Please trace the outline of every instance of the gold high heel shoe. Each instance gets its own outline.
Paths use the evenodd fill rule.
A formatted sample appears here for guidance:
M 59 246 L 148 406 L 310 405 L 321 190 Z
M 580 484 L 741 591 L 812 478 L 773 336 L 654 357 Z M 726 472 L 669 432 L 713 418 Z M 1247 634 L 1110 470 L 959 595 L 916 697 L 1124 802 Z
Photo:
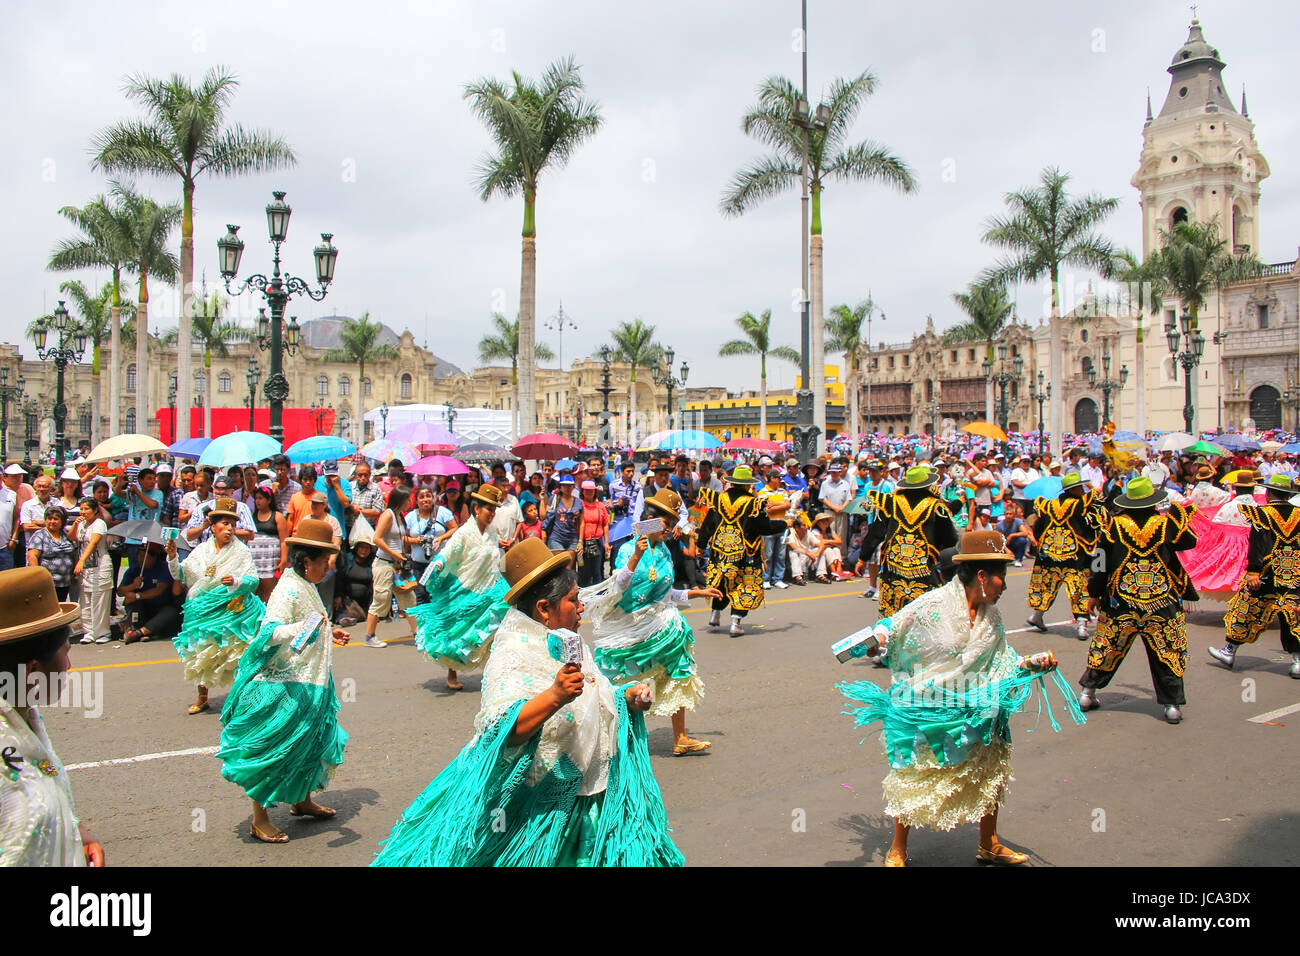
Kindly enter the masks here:
M 991 849 L 987 849 L 982 846 L 977 847 L 977 862 L 999 865 L 1019 865 L 1028 861 L 1028 855 L 1014 851 L 999 843 Z

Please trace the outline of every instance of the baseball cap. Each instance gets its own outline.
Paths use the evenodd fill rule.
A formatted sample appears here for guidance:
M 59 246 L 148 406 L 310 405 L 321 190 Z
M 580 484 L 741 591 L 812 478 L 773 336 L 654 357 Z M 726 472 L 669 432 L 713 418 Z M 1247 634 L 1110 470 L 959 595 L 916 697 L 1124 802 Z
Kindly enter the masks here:
M 799 463 L 797 459 L 793 457 L 786 458 L 785 465 L 787 467 L 798 467 Z
M 3 474 L 10 475 L 20 475 L 27 476 L 27 471 L 20 465 L 15 463 L 6 467 Z
M 462 488 L 459 482 L 453 480 L 447 482 L 445 486 L 445 490 L 447 491 L 456 490 L 458 491 Z
M 574 480 L 572 476 L 566 473 L 567 474 L 561 474 L 557 481 L 560 485 L 570 485 L 574 484 Z
M 157 466 L 156 471 L 157 474 L 161 474 L 166 473 L 171 474 L 173 470 L 170 464 L 165 462 Z
M 581 484 L 581 490 L 595 490 L 597 486 L 594 480 L 587 479 L 589 480 L 584 480 Z
M 229 488 L 229 480 L 223 473 L 214 477 L 213 486 L 214 490 L 220 488 Z
M 60 474 L 60 480 L 71 480 L 80 481 L 81 478 L 78 472 L 74 468 L 68 467 Z
M 323 492 L 317 491 L 312 494 L 311 503 L 328 503 L 328 496 Z
M 324 475 L 338 475 L 339 471 L 339 465 L 337 460 L 328 460 L 322 463 L 322 471 Z

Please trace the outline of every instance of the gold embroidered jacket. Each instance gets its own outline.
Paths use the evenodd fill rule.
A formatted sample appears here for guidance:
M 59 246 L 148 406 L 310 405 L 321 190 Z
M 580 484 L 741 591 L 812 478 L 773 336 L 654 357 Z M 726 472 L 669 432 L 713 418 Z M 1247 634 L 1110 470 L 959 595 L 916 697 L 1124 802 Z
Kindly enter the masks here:
M 1250 524 L 1248 552 L 1246 571 L 1261 574 L 1261 592 L 1277 593 L 1300 592 L 1300 507 L 1280 502 L 1261 505 L 1244 504 L 1238 508 Z
M 1196 546 L 1196 536 L 1190 525 L 1192 509 L 1174 503 L 1165 515 L 1153 510 L 1109 512 L 1098 511 L 1093 516 L 1099 535 L 1100 557 L 1093 566 L 1088 589 L 1089 596 L 1101 600 L 1104 610 L 1113 614 L 1125 612 L 1170 617 L 1179 611 L 1184 600 L 1198 600 L 1198 596 L 1176 553 Z
M 881 547 L 881 574 L 890 579 L 926 580 L 936 587 L 941 583 L 938 571 L 938 557 L 941 550 L 957 545 L 957 532 L 948 506 L 927 489 L 889 493 L 869 491 L 867 497 L 876 509 L 876 516 L 861 547 L 861 555 L 868 557 Z
M 1089 569 L 1098 541 L 1098 532 L 1091 514 L 1101 510 L 1096 492 L 1090 491 L 1080 497 L 1074 496 L 1063 498 L 1037 498 L 1034 503 L 1033 532 L 1040 545 L 1036 565 L 1063 567 L 1084 570 Z
M 748 488 L 741 490 L 733 488 L 721 492 L 701 488 L 695 507 L 708 510 L 699 528 L 699 542 L 710 549 L 710 563 L 727 563 L 743 566 L 757 566 L 762 564 L 764 536 L 783 532 L 787 526 L 783 520 L 772 519 L 767 515 L 765 502 L 755 497 Z

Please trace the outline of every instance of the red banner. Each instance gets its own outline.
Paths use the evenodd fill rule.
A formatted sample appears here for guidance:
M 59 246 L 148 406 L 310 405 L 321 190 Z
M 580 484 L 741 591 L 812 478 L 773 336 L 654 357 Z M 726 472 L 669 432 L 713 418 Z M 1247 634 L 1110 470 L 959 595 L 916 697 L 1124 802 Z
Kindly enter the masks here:
M 284 434 L 283 447 L 288 447 L 298 441 L 319 434 L 332 434 L 337 414 L 333 408 L 318 410 L 284 407 L 282 415 Z M 249 430 L 249 411 L 245 408 L 213 408 L 211 412 L 212 428 L 210 437 L 215 438 L 234 432 Z M 169 445 L 177 441 L 172 409 L 165 407 L 156 412 L 160 430 L 159 440 Z M 269 435 L 270 408 L 260 407 L 253 410 L 253 431 Z M 204 410 L 191 408 L 190 437 L 203 436 Z

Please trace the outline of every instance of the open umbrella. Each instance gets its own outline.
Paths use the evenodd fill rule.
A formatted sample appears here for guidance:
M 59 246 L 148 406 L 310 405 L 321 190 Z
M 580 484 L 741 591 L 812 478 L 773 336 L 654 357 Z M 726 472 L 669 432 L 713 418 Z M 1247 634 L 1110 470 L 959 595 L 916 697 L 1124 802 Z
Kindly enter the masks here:
M 1196 438 L 1185 432 L 1172 432 L 1159 439 L 1156 445 L 1157 450 L 1162 451 L 1168 450 L 1173 451 L 1181 451 L 1196 443 Z
M 214 439 L 204 437 L 192 437 L 174 443 L 167 448 L 167 452 L 174 456 L 196 460 Z
M 258 462 L 271 457 L 281 452 L 281 444 L 267 435 L 250 431 L 237 431 L 214 439 L 203 452 L 199 459 L 199 464 L 221 468 Z
M 109 529 L 108 533 L 110 537 L 118 537 L 165 545 L 163 538 L 164 528 L 158 521 L 151 519 L 141 519 L 122 522 Z M 192 550 L 193 544 L 182 534 L 176 538 L 177 545 L 180 550 Z
M 286 448 L 285 453 L 293 464 L 305 464 L 339 459 L 353 455 L 357 450 L 356 446 L 337 436 L 319 435 L 303 439 Z
M 1008 436 L 998 425 L 984 421 L 976 421 L 964 426 L 960 429 L 971 434 L 1000 441 L 1009 441 Z
M 519 458 L 536 460 L 545 459 L 556 459 L 577 453 L 578 449 L 576 444 L 560 435 L 552 433 L 535 433 L 522 437 L 512 448 L 512 452 Z
M 1197 454 L 1216 455 L 1216 456 L 1225 454 L 1225 450 L 1217 445 L 1201 440 L 1184 449 L 1185 453 Z
M 683 430 L 679 429 L 654 433 L 643 441 L 639 450 L 701 450 L 721 447 L 723 442 L 715 436 L 703 430 Z
M 360 451 L 367 459 L 387 463 L 395 458 L 402 462 L 404 466 L 412 464 L 423 457 L 416 447 L 408 443 L 385 436 L 374 440 L 362 447 Z
M 485 462 L 497 460 L 508 460 L 515 457 L 509 448 L 500 445 L 489 443 L 469 443 L 459 447 L 451 456 L 457 459 L 468 462 Z
M 1025 486 L 1019 496 L 1031 501 L 1040 498 L 1055 498 L 1063 488 L 1062 478 L 1049 475 L 1037 479 Z
M 1288 454 L 1300 454 L 1300 442 L 1294 442 L 1282 446 L 1281 451 Z
M 1283 446 L 1282 443 L 1272 440 L 1268 440 L 1261 443 L 1260 450 L 1267 452 L 1276 452 L 1282 450 Z
M 115 459 L 129 458 L 167 452 L 167 446 L 151 436 L 133 433 L 120 435 L 102 441 L 91 450 L 84 462 L 88 463 L 109 461 Z
M 556 472 L 571 471 L 577 468 L 580 463 L 577 459 L 571 458 L 564 458 L 555 462 L 554 467 Z
M 421 459 L 406 467 L 408 472 L 415 475 L 423 475 L 446 476 L 471 473 L 472 469 L 460 460 L 446 455 L 433 455 Z
M 781 444 L 775 441 L 758 438 L 747 438 L 743 437 L 726 442 L 722 447 L 729 450 L 752 450 L 761 451 L 773 454 L 781 450 Z
M 1213 440 L 1214 444 L 1226 450 L 1235 452 L 1260 450 L 1261 446 L 1259 442 L 1238 433 L 1228 433 L 1215 436 Z
M 440 426 L 423 421 L 416 421 L 391 429 L 386 437 L 407 443 L 431 451 L 454 451 L 460 444 L 460 440 L 448 430 Z

